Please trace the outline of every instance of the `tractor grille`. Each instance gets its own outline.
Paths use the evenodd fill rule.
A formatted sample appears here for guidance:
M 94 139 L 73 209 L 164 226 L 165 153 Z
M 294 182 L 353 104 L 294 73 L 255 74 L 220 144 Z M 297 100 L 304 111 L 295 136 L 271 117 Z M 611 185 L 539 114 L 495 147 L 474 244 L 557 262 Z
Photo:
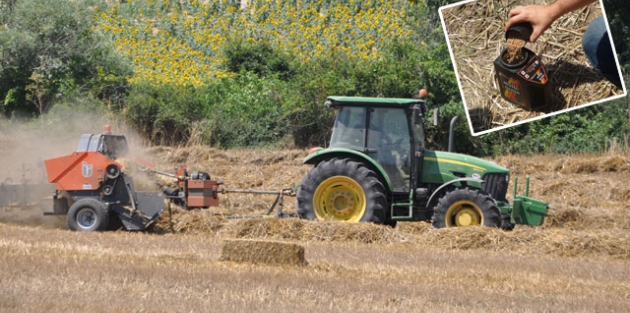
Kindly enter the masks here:
M 484 191 L 491 195 L 495 200 L 499 200 L 501 201 L 506 199 L 506 195 L 509 181 L 509 177 L 508 174 L 486 174 L 483 179 L 485 180 L 484 187 Z

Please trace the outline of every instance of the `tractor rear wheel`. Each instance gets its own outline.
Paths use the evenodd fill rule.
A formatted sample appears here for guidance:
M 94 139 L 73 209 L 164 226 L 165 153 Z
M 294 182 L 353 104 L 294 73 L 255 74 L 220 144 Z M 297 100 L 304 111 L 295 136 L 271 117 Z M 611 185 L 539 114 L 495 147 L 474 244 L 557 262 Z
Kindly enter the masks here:
M 511 222 L 511 218 L 510 214 L 503 214 L 502 216 L 501 230 L 511 231 L 515 228 L 515 224 Z
M 67 222 L 70 229 L 74 231 L 98 231 L 107 229 L 109 222 L 109 214 L 105 205 L 101 202 L 92 198 L 83 198 L 74 203 L 70 208 L 67 215 Z
M 489 227 L 501 227 L 501 213 L 494 199 L 489 195 L 481 190 L 465 188 L 460 188 L 448 192 L 440 198 L 436 207 L 435 207 L 432 220 L 435 228 L 472 226 L 479 225 L 483 225 Z
M 378 178 L 375 172 L 367 167 L 363 163 L 347 158 L 335 158 L 321 162 L 314 167 L 303 180 L 297 193 L 298 206 L 297 211 L 300 218 L 312 220 L 332 220 L 348 222 L 372 222 L 382 224 L 387 223 L 387 203 L 384 185 Z

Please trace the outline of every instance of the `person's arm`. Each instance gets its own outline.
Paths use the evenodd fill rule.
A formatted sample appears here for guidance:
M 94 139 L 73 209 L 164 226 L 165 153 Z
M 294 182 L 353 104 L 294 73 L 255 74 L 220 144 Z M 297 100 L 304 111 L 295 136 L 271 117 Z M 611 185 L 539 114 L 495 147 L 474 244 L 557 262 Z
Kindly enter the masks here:
M 523 22 L 529 22 L 532 26 L 533 30 L 529 40 L 531 43 L 535 42 L 542 33 L 547 30 L 554 21 L 563 15 L 572 11 L 576 10 L 596 1 L 597 0 L 559 0 L 549 5 L 540 5 L 518 6 L 514 8 L 509 12 L 508 19 L 506 26 L 506 30 L 512 25 Z

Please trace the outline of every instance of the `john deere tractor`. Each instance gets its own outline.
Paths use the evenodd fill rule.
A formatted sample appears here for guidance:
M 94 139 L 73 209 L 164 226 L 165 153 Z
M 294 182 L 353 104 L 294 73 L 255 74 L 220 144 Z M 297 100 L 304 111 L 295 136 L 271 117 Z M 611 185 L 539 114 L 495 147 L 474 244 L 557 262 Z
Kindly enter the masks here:
M 326 102 L 327 107 L 337 110 L 329 148 L 313 148 L 303 162 L 314 166 L 300 184 L 297 194 L 298 214 L 301 218 L 353 222 L 371 222 L 395 226 L 398 221 L 430 221 L 435 228 L 481 225 L 511 229 L 517 224 L 541 225 L 548 210 L 547 203 L 524 196 L 516 194 L 516 180 L 513 200 L 510 204 L 506 197 L 510 175 L 509 170 L 489 161 L 466 155 L 428 150 L 425 145 L 425 133 L 423 119 L 428 109 L 426 102 L 426 91 L 422 90 L 418 99 L 354 97 L 329 97 Z

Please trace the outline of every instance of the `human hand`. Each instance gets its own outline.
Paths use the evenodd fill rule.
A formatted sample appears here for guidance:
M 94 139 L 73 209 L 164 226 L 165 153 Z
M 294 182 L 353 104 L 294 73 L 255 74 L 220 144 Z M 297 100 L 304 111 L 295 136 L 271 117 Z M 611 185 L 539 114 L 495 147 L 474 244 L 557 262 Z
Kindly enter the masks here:
M 509 12 L 508 19 L 505 30 L 509 29 L 512 25 L 524 22 L 529 22 L 532 26 L 533 31 L 528 41 L 534 43 L 544 31 L 546 31 L 557 18 L 557 17 L 552 7 L 541 5 L 531 5 L 527 6 L 519 6 L 515 7 Z

